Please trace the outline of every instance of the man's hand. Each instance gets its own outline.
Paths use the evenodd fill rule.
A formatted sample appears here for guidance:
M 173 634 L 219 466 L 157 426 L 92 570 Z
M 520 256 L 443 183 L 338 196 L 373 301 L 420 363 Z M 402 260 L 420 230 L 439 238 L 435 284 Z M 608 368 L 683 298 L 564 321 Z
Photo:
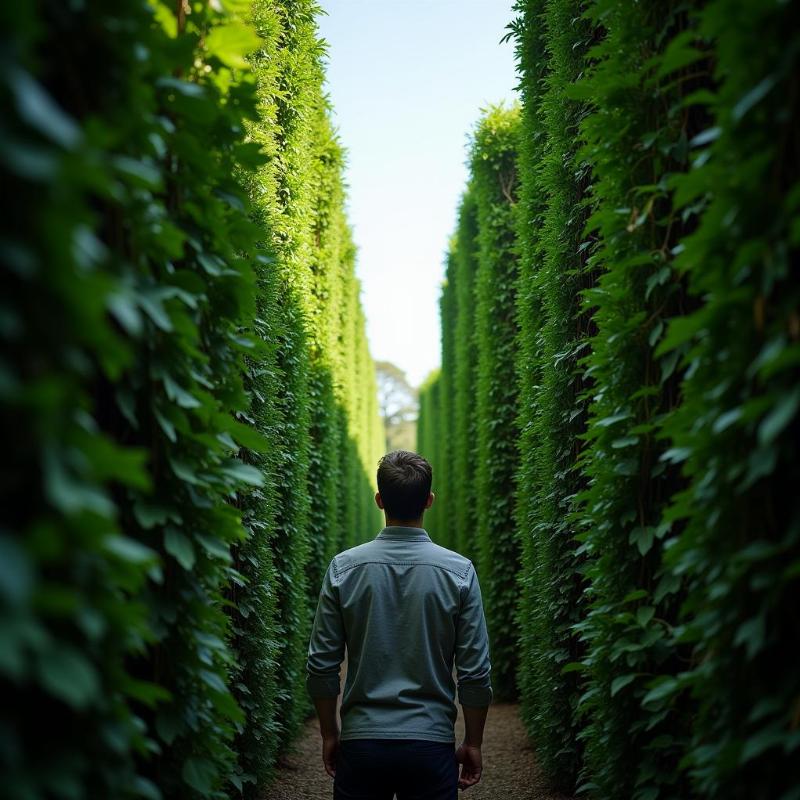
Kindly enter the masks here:
M 330 777 L 335 777 L 336 771 L 336 759 L 339 747 L 339 734 L 323 737 L 323 744 L 322 757 L 325 770 Z
M 339 745 L 340 735 L 340 730 L 337 719 L 337 697 L 313 697 L 320 724 L 320 731 L 323 741 L 323 750 L 322 754 L 324 767 L 328 775 L 335 778 L 336 768 L 336 757 Z
M 482 757 L 480 747 L 469 745 L 462 743 L 456 752 L 456 758 L 458 762 L 462 764 L 461 773 L 458 783 L 458 788 L 464 790 L 476 784 L 480 779 L 482 771 Z

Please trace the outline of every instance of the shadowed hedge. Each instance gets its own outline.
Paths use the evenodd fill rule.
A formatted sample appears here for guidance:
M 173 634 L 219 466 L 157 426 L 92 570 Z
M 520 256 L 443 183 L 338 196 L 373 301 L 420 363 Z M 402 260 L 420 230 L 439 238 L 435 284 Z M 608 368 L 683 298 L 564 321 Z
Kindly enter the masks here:
M 17 199 L 2 223 L 2 431 L 14 454 L 3 465 L 0 577 L 0 680 L 5 699 L 0 732 L 4 792 L 10 797 L 218 797 L 259 793 L 309 709 L 302 682 L 308 628 L 326 558 L 345 543 L 373 537 L 381 519 L 372 502 L 374 466 L 382 443 L 373 369 L 366 342 L 341 179 L 342 152 L 331 131 L 313 2 L 268 2 L 191 6 L 124 0 L 114 4 L 14 4 L 4 8 L 0 73 L 4 110 L 0 151 L 4 183 Z M 342 492 L 359 498 L 352 521 L 341 515 Z
M 490 587 L 486 598 L 496 680 L 503 691 L 518 654 L 503 641 L 508 598 L 518 598 L 513 636 L 519 648 L 517 675 L 526 724 L 553 787 L 607 800 L 701 797 L 797 798 L 799 781 L 796 706 L 800 680 L 787 654 L 798 632 L 793 596 L 797 594 L 800 510 L 792 489 L 798 477 L 793 451 L 798 434 L 798 284 L 796 279 L 798 182 L 796 69 L 800 42 L 796 7 L 739 0 L 717 0 L 695 8 L 679 2 L 644 4 L 627 0 L 520 0 L 509 36 L 515 40 L 523 105 L 517 142 L 516 241 L 495 239 L 503 214 L 482 214 L 474 164 L 451 251 L 458 266 L 478 241 L 477 270 L 449 269 L 442 301 L 443 368 L 437 384 L 453 387 L 454 425 L 433 418 L 449 409 L 422 405 L 420 423 L 432 452 L 444 424 L 453 472 L 444 480 L 456 498 L 467 484 L 480 527 L 478 564 Z M 507 285 L 487 280 L 486 258 L 499 260 L 504 252 L 519 254 L 512 316 L 490 317 Z M 509 402 L 516 413 L 515 450 L 492 464 L 492 447 L 503 440 Z M 515 541 L 522 554 L 515 588 L 505 581 L 512 561 L 494 559 Z M 453 542 L 469 540 L 469 504 L 459 501 Z M 502 489 L 513 481 L 513 522 L 495 527 L 509 497 Z M 477 351 L 475 373 L 463 355 Z M 455 362 L 446 353 L 455 329 Z M 516 323 L 519 335 L 512 340 L 505 331 Z M 454 320 L 449 294 L 458 298 Z M 492 153 L 478 167 L 491 169 Z
M 441 297 L 443 358 L 441 371 L 432 374 L 421 390 L 418 448 L 432 460 L 439 507 L 430 524 L 440 543 L 459 550 L 475 562 L 482 581 L 493 666 L 493 687 L 498 698 L 514 697 L 516 636 L 515 613 L 519 550 L 514 527 L 514 478 L 516 459 L 516 407 L 517 385 L 514 376 L 518 330 L 515 311 L 518 262 L 515 234 L 519 108 L 489 108 L 474 130 L 470 154 L 471 181 L 460 208 L 458 230 L 451 245 Z

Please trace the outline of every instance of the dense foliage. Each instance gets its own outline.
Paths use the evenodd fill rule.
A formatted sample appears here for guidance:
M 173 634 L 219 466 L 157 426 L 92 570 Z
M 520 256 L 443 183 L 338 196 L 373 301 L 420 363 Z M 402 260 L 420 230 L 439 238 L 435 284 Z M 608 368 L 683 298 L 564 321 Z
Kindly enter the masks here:
M 458 210 L 457 232 L 451 244 L 453 264 L 452 278 L 456 312 L 455 320 L 451 323 L 454 331 L 454 376 L 452 406 L 452 445 L 450 467 L 452 471 L 451 490 L 452 523 L 453 527 L 452 540 L 457 550 L 477 561 L 477 529 L 476 500 L 473 488 L 476 474 L 476 410 L 472 390 L 476 377 L 475 302 L 474 285 L 478 266 L 477 213 L 473 192 L 466 190 Z
M 12 4 L 2 10 L 2 174 L 16 201 L 3 219 L 2 430 L 10 451 L 3 468 L 0 546 L 0 676 L 4 698 L 0 736 L 5 797 L 219 797 L 258 790 L 309 708 L 300 675 L 321 568 L 334 550 L 373 536 L 380 519 L 372 501 L 374 465 L 383 443 L 341 183 L 342 156 L 322 96 L 321 48 L 311 2 L 273 0 L 188 6 L 125 0 L 115 2 Z
M 514 378 L 518 329 L 515 310 L 518 263 L 515 229 L 519 108 L 489 108 L 474 131 L 470 157 L 471 183 L 460 210 L 459 232 L 451 246 L 442 298 L 442 370 L 429 378 L 421 399 L 419 451 L 431 457 L 440 511 L 432 514 L 431 528 L 444 546 L 458 547 L 475 562 L 482 581 L 493 662 L 494 689 L 498 698 L 515 696 L 516 637 L 515 610 L 519 550 L 514 531 L 514 479 L 518 435 L 516 413 L 517 384 Z M 457 332 L 474 331 L 474 348 L 459 340 Z M 475 437 L 458 440 L 458 432 L 474 431 Z M 464 293 L 458 284 L 461 278 L 471 287 Z
M 521 258 L 517 300 L 520 329 L 518 369 L 519 390 L 520 466 L 517 476 L 517 523 L 521 536 L 523 567 L 520 572 L 520 640 L 523 665 L 519 677 L 524 718 L 537 744 L 537 753 L 546 772 L 568 791 L 579 766 L 579 744 L 574 716 L 577 699 L 576 673 L 562 676 L 563 665 L 576 660 L 581 648 L 572 626 L 579 620 L 582 601 L 580 559 L 575 559 L 574 527 L 569 518 L 574 496 L 584 481 L 574 464 L 582 443 L 577 437 L 585 423 L 585 402 L 580 399 L 585 375 L 576 366 L 590 322 L 578 312 L 578 293 L 592 275 L 585 265 L 586 248 L 581 246 L 586 210 L 583 200 L 588 179 L 586 165 L 575 156 L 577 126 L 583 110 L 581 105 L 565 97 L 564 89 L 578 77 L 587 43 L 587 25 L 578 21 L 579 3 L 531 3 L 527 14 L 514 26 L 518 56 L 528 66 L 521 83 L 525 135 L 520 142 L 521 185 L 518 224 Z
M 514 528 L 514 478 L 517 462 L 517 384 L 514 378 L 518 329 L 515 310 L 518 261 L 515 232 L 515 209 L 518 180 L 517 158 L 520 113 L 518 106 L 511 109 L 499 107 L 487 110 L 476 128 L 471 149 L 471 189 L 475 198 L 477 227 L 478 261 L 475 277 L 475 333 L 477 344 L 475 403 L 477 438 L 475 482 L 478 557 L 489 632 L 495 694 L 500 699 L 514 697 L 517 647 L 514 614 L 516 602 L 515 581 L 519 566 L 519 550 Z
M 506 404 L 516 388 L 518 458 L 504 461 L 514 485 L 515 534 L 523 559 L 516 588 L 490 589 L 486 602 L 490 629 L 510 597 L 518 598 L 519 684 L 525 720 L 550 780 L 558 788 L 608 800 L 702 797 L 800 798 L 797 715 L 800 680 L 788 652 L 798 633 L 797 603 L 800 508 L 796 499 L 800 340 L 796 268 L 798 243 L 797 61 L 800 50 L 798 11 L 791 4 L 717 0 L 703 4 L 637 2 L 633 0 L 520 0 L 511 30 L 517 49 L 523 104 L 517 163 L 520 179 L 516 226 L 517 278 L 514 287 L 518 331 L 511 358 L 489 375 L 487 354 L 506 341 L 500 324 L 486 325 L 487 304 L 499 303 L 507 285 L 482 283 L 481 271 L 498 216 L 482 216 L 473 173 L 452 252 L 465 254 L 478 241 L 477 271 L 450 269 L 444 291 L 457 297 L 456 314 L 443 295 L 442 326 L 465 332 L 466 319 L 475 320 L 478 373 L 459 365 L 460 336 L 436 383 L 454 386 L 454 422 L 433 420 L 436 409 L 423 405 L 420 422 L 432 453 L 440 446 L 431 435 L 443 426 L 451 438 L 446 463 L 456 475 L 445 480 L 457 498 L 468 450 L 476 448 L 474 488 L 478 529 L 486 532 L 499 508 L 480 500 L 487 473 L 487 430 L 506 431 Z M 495 571 L 488 543 L 497 549 L 500 539 L 483 535 L 478 562 L 490 582 Z M 493 670 L 502 688 L 513 656 L 494 645 Z M 474 398 L 478 409 L 475 429 L 459 416 Z M 466 229 L 464 209 L 477 200 L 474 230 Z M 448 541 L 463 547 L 467 533 L 456 529 Z
M 441 371 L 437 369 L 429 374 L 420 386 L 418 392 L 419 413 L 416 430 L 416 443 L 417 451 L 425 456 L 431 465 L 433 474 L 432 489 L 435 495 L 439 492 L 439 484 L 441 473 L 445 467 L 438 458 L 443 437 L 440 432 L 440 426 L 448 423 L 440 415 Z M 430 510 L 425 513 L 424 524 L 432 539 L 442 546 L 446 546 L 447 535 L 443 528 L 444 517 L 439 513 L 444 500 L 437 496 Z

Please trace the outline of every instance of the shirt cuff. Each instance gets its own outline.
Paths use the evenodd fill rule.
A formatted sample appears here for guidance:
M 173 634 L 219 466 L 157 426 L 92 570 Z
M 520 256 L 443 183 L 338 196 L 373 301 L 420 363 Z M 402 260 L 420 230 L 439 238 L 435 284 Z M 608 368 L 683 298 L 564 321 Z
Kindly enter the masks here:
M 340 690 L 340 679 L 338 670 L 336 674 L 322 675 L 307 673 L 306 680 L 306 686 L 308 693 L 311 697 L 338 697 Z
M 458 686 L 458 695 L 460 704 L 469 707 L 485 707 L 490 705 L 493 697 L 491 686 L 468 684 L 463 684 Z

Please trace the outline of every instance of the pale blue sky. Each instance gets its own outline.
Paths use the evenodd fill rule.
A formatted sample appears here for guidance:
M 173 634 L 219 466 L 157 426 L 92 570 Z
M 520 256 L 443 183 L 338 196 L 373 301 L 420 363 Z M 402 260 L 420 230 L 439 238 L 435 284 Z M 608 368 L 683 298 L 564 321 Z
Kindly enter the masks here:
M 440 362 L 438 301 L 443 274 L 443 260 L 454 225 L 458 200 L 467 176 L 465 164 L 467 137 L 483 106 L 514 98 L 516 79 L 512 42 L 499 43 L 512 16 L 512 0 L 320 0 L 327 14 L 320 17 L 320 33 L 328 43 L 328 88 L 335 111 L 334 120 L 348 154 L 349 215 L 358 249 L 357 273 L 360 278 L 371 353 L 378 360 L 391 360 L 404 370 L 415 386 Z

